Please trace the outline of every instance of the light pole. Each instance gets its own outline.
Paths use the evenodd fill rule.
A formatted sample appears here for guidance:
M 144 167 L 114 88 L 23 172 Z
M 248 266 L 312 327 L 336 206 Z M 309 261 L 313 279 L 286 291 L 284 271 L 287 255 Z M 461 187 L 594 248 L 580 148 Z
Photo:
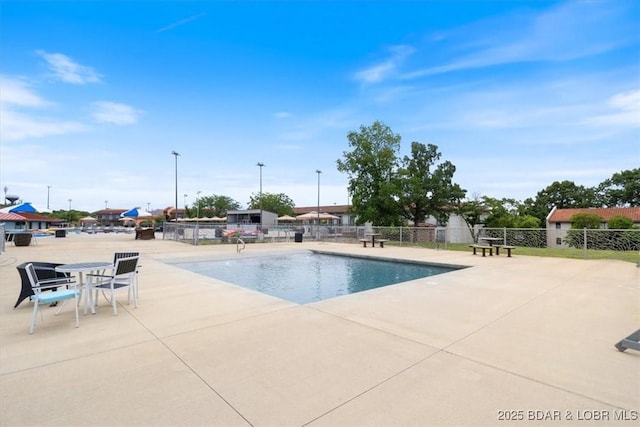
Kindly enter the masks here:
M 199 189 L 196 193 L 196 228 L 195 237 L 196 245 L 198 245 L 199 239 L 199 209 L 200 203 L 199 196 L 201 192 Z
M 260 169 L 260 191 L 259 195 L 260 215 L 260 230 L 262 230 L 263 215 L 262 196 L 262 168 L 266 165 L 263 163 L 258 161 L 257 165 Z
M 183 197 L 184 198 L 183 203 L 183 208 L 185 211 L 185 218 L 186 216 L 186 206 L 188 194 L 185 193 Z
M 50 203 L 50 190 L 51 186 L 49 184 L 47 187 L 47 210 L 49 210 L 50 206 L 49 201 Z
M 72 199 L 68 199 L 69 205 L 69 225 L 71 225 L 71 205 Z
M 319 240 L 319 236 L 320 216 L 320 175 L 322 171 L 318 169 L 314 172 L 316 172 L 318 176 L 317 181 L 318 182 L 317 187 L 317 224 L 316 239 Z
M 175 156 L 175 202 L 174 219 L 177 221 L 178 198 L 178 174 L 177 159 L 180 154 L 174 150 L 170 153 Z
M 150 212 L 150 202 L 148 202 L 147 205 L 147 212 Z
M 108 200 L 106 200 L 104 201 L 105 205 L 105 210 L 109 209 L 108 208 Z

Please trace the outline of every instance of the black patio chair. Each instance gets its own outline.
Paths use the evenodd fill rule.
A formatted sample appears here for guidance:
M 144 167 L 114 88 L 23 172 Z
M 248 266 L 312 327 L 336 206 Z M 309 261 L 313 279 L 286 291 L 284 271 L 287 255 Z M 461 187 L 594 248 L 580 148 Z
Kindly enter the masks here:
M 68 283 L 69 274 L 65 273 L 56 272 L 54 268 L 62 264 L 57 263 L 41 262 L 26 262 L 16 266 L 21 279 L 21 290 L 17 300 L 14 306 L 14 310 L 23 301 L 33 295 L 34 295 L 25 267 L 29 264 L 33 264 L 38 280 L 43 280 L 60 279 L 60 285 L 51 287 L 51 291 L 55 291 L 59 286 L 64 286 Z

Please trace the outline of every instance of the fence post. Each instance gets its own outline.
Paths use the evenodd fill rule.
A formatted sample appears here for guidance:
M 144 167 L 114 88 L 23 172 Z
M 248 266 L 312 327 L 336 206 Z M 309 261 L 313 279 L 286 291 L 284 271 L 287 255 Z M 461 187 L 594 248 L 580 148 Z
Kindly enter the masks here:
M 507 228 L 505 227 L 503 227 L 503 245 L 507 245 Z
M 588 259 L 587 244 L 587 229 L 585 226 L 583 229 L 583 242 L 584 254 L 584 258 L 585 260 Z

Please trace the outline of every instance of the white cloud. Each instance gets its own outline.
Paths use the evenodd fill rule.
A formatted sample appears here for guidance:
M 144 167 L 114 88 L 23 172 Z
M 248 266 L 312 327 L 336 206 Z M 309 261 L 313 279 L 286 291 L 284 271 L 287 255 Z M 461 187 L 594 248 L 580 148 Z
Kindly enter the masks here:
M 277 112 L 273 115 L 277 118 L 280 119 L 284 119 L 292 117 L 292 114 L 288 112 L 284 111 L 280 111 L 282 112 Z
M 379 63 L 363 70 L 356 72 L 354 76 L 356 80 L 366 83 L 378 83 L 395 74 L 397 69 L 405 60 L 409 56 L 415 51 L 412 47 L 405 45 L 397 45 L 390 48 L 390 57 Z
M 3 140 L 8 141 L 22 140 L 28 138 L 40 138 L 48 136 L 65 134 L 79 132 L 87 130 L 87 127 L 81 123 L 72 121 L 63 121 L 50 118 L 24 114 L 3 108 L 0 111 L 2 119 L 0 122 L 0 134 Z
M 0 76 L 0 103 L 3 105 L 8 105 L 32 107 L 42 107 L 51 104 L 31 90 L 29 83 L 23 80 L 1 75 Z
M 68 83 L 76 84 L 97 83 L 101 81 L 101 76 L 90 67 L 79 64 L 75 62 L 66 55 L 58 53 L 48 53 L 39 49 L 36 53 L 44 59 L 55 76 L 62 81 Z
M 453 49 L 467 51 L 448 62 L 404 73 L 400 78 L 411 79 L 461 70 L 480 68 L 501 64 L 540 61 L 564 61 L 596 55 L 635 42 L 634 36 L 637 32 L 626 24 L 629 20 L 621 19 L 626 12 L 623 2 L 588 2 L 570 1 L 538 14 L 512 16 L 508 15 L 501 18 L 476 23 L 453 32 L 449 38 L 459 41 Z M 432 61 L 433 54 L 430 49 L 423 49 L 429 56 L 424 62 Z
M 14 141 L 29 138 L 40 138 L 52 135 L 60 135 L 70 133 L 85 131 L 87 126 L 75 121 L 60 120 L 46 116 L 41 113 L 36 114 L 32 112 L 26 113 L 18 109 L 41 109 L 54 104 L 44 99 L 32 90 L 30 84 L 24 80 L 0 75 L 0 118 L 0 134 L 3 141 Z
M 168 31 L 196 20 L 204 16 L 206 16 L 206 13 L 199 13 L 201 14 L 191 16 L 175 22 L 168 25 L 157 30 L 156 32 L 158 33 Z
M 613 111 L 600 115 L 589 117 L 583 123 L 596 126 L 613 126 L 640 127 L 640 90 L 617 93 L 609 99 L 607 103 Z
M 108 101 L 100 101 L 92 104 L 94 110 L 92 115 L 95 120 L 101 122 L 119 125 L 127 125 L 136 123 L 140 117 L 144 112 L 127 105 Z

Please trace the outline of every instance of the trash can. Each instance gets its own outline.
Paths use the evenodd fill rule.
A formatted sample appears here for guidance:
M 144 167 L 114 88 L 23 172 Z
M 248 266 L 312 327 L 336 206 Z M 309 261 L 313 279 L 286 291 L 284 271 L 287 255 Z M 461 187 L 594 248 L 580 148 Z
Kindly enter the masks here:
M 60 230 L 55 230 L 55 237 L 58 238 L 65 238 L 66 236 L 66 230 L 62 229 Z
M 296 232 L 294 235 L 294 242 L 295 242 L 299 243 L 303 241 L 303 233 L 299 232 Z

